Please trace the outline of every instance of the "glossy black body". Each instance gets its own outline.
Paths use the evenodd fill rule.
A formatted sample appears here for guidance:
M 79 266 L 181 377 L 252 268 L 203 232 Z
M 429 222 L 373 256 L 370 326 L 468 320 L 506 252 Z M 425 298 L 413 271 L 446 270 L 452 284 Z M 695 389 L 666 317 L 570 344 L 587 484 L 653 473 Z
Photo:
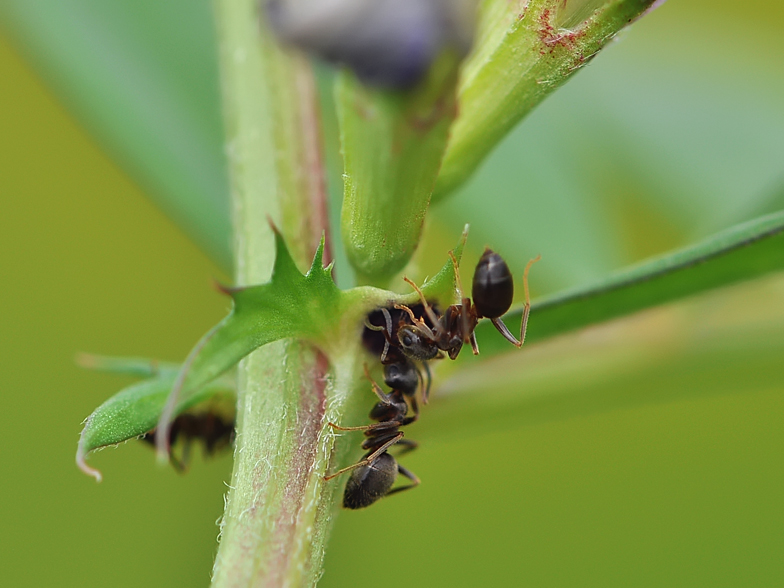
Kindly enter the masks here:
M 472 285 L 473 304 L 476 311 L 477 318 L 498 318 L 507 312 L 511 306 L 514 294 L 514 280 L 508 266 L 501 256 L 488 248 L 486 248 L 475 269 Z
M 417 420 L 419 413 L 415 398 L 420 378 L 414 365 L 406 360 L 399 364 L 392 364 L 385 366 L 385 382 L 393 388 L 387 394 L 374 382 L 370 380 L 378 400 L 369 413 L 370 418 L 376 422 L 366 426 L 344 428 L 330 423 L 332 427 L 338 430 L 363 430 L 366 437 L 361 446 L 366 452 L 361 461 L 324 478 L 328 480 L 346 472 L 352 472 L 345 488 L 343 504 L 345 508 L 354 509 L 363 508 L 390 494 L 411 488 L 419 483 L 416 476 L 398 464 L 394 457 L 387 452 L 390 448 L 399 444 L 410 450 L 416 447 L 416 443 L 403 438 L 403 432 L 399 429 Z M 399 472 L 411 480 L 412 484 L 392 488 Z M 414 412 L 413 416 L 408 416 L 410 405 Z
M 397 329 L 397 341 L 403 353 L 414 360 L 429 360 L 439 357 L 442 351 L 452 359 L 456 359 L 465 343 L 469 343 L 475 355 L 479 352 L 474 332 L 480 318 L 489 318 L 495 327 L 509 342 L 518 347 L 522 346 L 530 303 L 528 299 L 527 280 L 528 269 L 538 258 L 529 262 L 524 277 L 524 284 L 526 288 L 526 302 L 519 340 L 514 337 L 499 318 L 510 309 L 514 294 L 514 280 L 508 266 L 500 255 L 486 248 L 475 269 L 472 285 L 472 298 L 462 297 L 461 304 L 450 305 L 440 317 L 429 309 L 422 292 L 412 281 L 405 279 L 419 294 L 426 315 L 430 320 L 430 325 L 412 313 L 405 313 L 406 324 L 399 325 Z M 450 253 L 454 265 L 455 275 L 460 276 L 456 258 Z M 462 290 L 458 279 L 458 291 Z
M 361 466 L 352 471 L 344 492 L 343 507 L 350 509 L 357 509 L 367 507 L 387 495 L 392 487 L 398 475 L 398 465 L 395 459 L 388 453 L 384 452 L 374 461 L 370 464 Z M 369 456 L 368 453 L 363 459 Z

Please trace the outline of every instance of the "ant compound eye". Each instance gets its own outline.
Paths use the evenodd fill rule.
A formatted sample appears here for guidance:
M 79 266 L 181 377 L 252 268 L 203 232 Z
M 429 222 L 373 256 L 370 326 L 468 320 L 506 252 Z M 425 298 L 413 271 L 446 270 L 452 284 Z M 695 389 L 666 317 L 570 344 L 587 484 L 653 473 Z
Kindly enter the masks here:
M 400 338 L 400 342 L 404 347 L 408 348 L 413 346 L 415 342 L 414 337 L 410 334 L 406 332 L 406 333 L 401 334 Z
M 410 326 L 401 328 L 398 334 L 398 339 L 403 350 L 407 356 L 417 360 L 424 361 L 432 359 L 438 354 L 438 348 L 435 343 L 424 337 Z

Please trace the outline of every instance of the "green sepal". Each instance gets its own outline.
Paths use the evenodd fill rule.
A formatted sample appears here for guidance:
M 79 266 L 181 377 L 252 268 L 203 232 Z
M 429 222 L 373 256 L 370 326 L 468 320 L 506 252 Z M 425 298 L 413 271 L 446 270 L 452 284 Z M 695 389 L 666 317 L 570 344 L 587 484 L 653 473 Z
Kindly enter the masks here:
M 88 466 L 85 460 L 89 453 L 100 448 L 118 444 L 138 437 L 155 428 L 181 367 L 179 364 L 134 358 L 114 358 L 86 355 L 82 355 L 77 360 L 83 367 L 112 373 L 140 376 L 146 378 L 123 389 L 101 405 L 86 419 L 78 445 L 76 461 L 81 470 L 101 481 L 100 471 Z M 236 412 L 236 391 L 233 377 L 224 376 L 203 387 L 178 407 L 177 415 L 187 411 L 199 412 L 203 408 L 230 416 Z

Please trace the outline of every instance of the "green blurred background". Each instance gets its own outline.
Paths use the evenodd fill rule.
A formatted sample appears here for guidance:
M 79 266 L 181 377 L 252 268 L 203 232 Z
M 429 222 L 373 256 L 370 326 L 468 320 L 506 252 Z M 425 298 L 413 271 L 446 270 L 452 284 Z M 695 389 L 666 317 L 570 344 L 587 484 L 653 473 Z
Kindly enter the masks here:
M 404 462 L 423 479 L 423 486 L 361 512 L 343 512 L 336 523 L 321 586 L 474 586 L 780 586 L 784 584 L 784 404 L 782 358 L 784 350 L 784 277 L 773 276 L 531 347 L 443 378 L 435 400 L 410 435 L 423 445 Z M 196 460 L 185 477 L 156 466 L 150 449 L 135 442 L 91 457 L 105 475 L 100 485 L 78 472 L 73 461 L 81 421 L 102 401 L 131 380 L 79 370 L 72 361 L 77 351 L 178 360 L 227 309 L 227 300 L 210 289 L 210 278 L 224 276 L 149 200 L 63 109 L 4 36 L 0 41 L 0 277 L 0 377 L 4 385 L 1 569 L 3 586 L 207 586 L 231 459 Z M 497 243 L 515 266 L 542 250 L 535 286 L 539 294 L 586 282 L 610 270 L 784 205 L 784 26 L 779 2 L 672 1 L 637 25 L 522 124 L 460 193 L 434 210 L 429 239 L 418 262 L 425 272 L 438 265 L 462 223 L 471 220 L 474 255 L 483 242 Z

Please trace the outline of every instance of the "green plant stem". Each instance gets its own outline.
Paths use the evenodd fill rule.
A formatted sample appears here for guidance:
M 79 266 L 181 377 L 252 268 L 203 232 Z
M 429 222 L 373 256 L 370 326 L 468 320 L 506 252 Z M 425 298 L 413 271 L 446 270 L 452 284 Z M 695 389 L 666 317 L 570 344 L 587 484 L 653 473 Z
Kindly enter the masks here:
M 333 516 L 339 484 L 323 482 L 332 458 L 335 438 L 327 423 L 342 420 L 357 371 L 358 348 L 332 354 L 329 359 L 319 350 L 304 343 L 288 340 L 267 345 L 240 363 L 238 377 L 238 416 L 234 468 L 221 527 L 221 541 L 214 568 L 213 585 L 218 588 L 264 586 L 311 586 L 320 576 L 329 524 Z M 236 282 L 241 285 L 268 281 L 275 251 L 268 216 L 282 225 L 296 262 L 305 264 L 327 223 L 319 152 L 315 89 L 309 64 L 301 58 L 283 53 L 261 29 L 255 0 L 216 0 L 215 9 L 219 27 L 221 73 L 235 224 Z

